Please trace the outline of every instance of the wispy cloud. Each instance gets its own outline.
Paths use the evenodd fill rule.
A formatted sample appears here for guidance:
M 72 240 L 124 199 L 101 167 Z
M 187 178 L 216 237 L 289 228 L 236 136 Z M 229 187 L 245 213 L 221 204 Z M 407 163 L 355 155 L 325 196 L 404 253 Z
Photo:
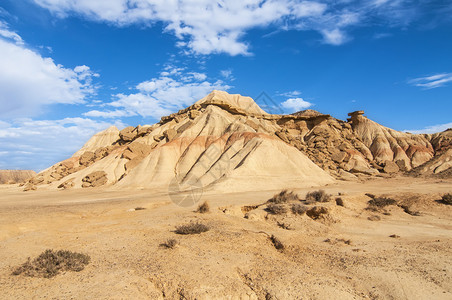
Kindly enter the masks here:
M 422 129 L 409 130 L 405 130 L 403 131 L 413 133 L 415 134 L 432 133 L 436 133 L 444 131 L 450 128 L 452 128 L 452 123 L 448 123 L 444 124 L 440 124 L 436 125 L 428 126 Z
M 449 82 L 452 82 L 452 73 L 439 73 L 441 74 L 437 74 L 418 78 L 413 79 L 408 81 L 409 84 L 427 89 L 431 89 L 441 87 L 445 85 Z
M 101 106 L 108 109 L 96 110 L 91 110 L 83 115 L 93 117 L 114 118 L 118 117 L 133 116 L 151 117 L 157 119 L 190 105 L 200 99 L 213 90 L 217 89 L 222 90 L 227 90 L 232 87 L 221 80 L 211 81 L 207 80 L 207 75 L 203 73 L 189 71 L 184 68 L 180 68 L 173 66 L 168 66 L 161 72 L 159 77 L 146 81 L 140 83 L 134 87 L 137 92 L 128 94 L 121 93 L 114 95 L 114 100 Z M 107 108 L 114 108 L 113 110 Z
M 50 58 L 43 57 L 38 53 L 33 50 L 26 47 L 24 41 L 17 34 L 7 30 L 4 23 L 0 23 L 0 35 L 9 38 L 5 39 L 0 38 L 0 105 L 2 109 L 0 111 L 0 117 L 5 118 L 29 117 L 38 114 L 43 106 L 53 104 L 73 104 L 84 103 L 85 100 L 96 93 L 96 87 L 91 80 L 100 75 L 92 72 L 88 66 L 78 66 L 73 69 L 57 64 Z
M 178 39 L 177 46 L 184 48 L 190 53 L 205 54 L 226 53 L 232 55 L 250 55 L 250 45 L 245 39 L 246 33 L 253 28 L 269 28 L 271 33 L 283 30 L 313 30 L 320 33 L 325 44 L 340 45 L 352 39 L 349 34 L 350 28 L 376 23 L 393 26 L 406 26 L 424 12 L 423 5 L 428 5 L 429 0 L 421 3 L 414 0 L 364 0 L 330 1 L 318 0 L 314 1 L 304 0 L 247 0 L 243 1 L 229 0 L 216 1 L 206 0 L 181 0 L 177 1 L 123 0 L 83 1 L 53 0 L 34 0 L 34 2 L 63 18 L 73 14 L 97 21 L 106 22 L 119 26 L 124 26 L 132 24 L 145 24 L 151 26 L 158 21 L 165 25 L 165 31 L 174 34 Z

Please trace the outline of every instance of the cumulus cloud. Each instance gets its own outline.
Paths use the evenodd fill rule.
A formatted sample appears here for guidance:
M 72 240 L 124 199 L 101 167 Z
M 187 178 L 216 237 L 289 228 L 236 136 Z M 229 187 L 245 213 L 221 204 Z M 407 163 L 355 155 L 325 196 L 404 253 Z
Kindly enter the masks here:
M 24 42 L 21 36 L 15 32 L 11 30 L 10 31 L 8 24 L 0 20 L 0 37 L 2 37 L 4 39 L 10 40 L 19 45 L 23 45 L 25 43 Z
M 94 94 L 96 90 L 92 83 L 92 78 L 99 75 L 94 73 L 86 66 L 79 66 L 74 69 L 66 68 L 61 65 L 57 64 L 50 58 L 45 58 L 36 52 L 23 46 L 22 40 L 13 37 L 13 41 L 0 39 L 0 104 L 2 108 L 0 112 L 0 117 L 6 118 L 21 117 L 26 117 L 37 115 L 43 106 L 53 104 L 71 104 L 84 103 L 86 98 Z
M 452 128 L 452 123 L 447 123 L 445 124 L 440 124 L 436 125 L 428 126 L 422 129 L 410 130 L 405 130 L 403 131 L 408 132 L 416 134 L 428 134 L 441 132 L 446 130 Z
M 137 92 L 128 94 L 121 93 L 114 95 L 113 101 L 105 104 L 103 106 L 115 108 L 112 110 L 93 110 L 84 114 L 85 116 L 110 118 L 128 116 L 134 116 L 151 117 L 157 119 L 163 116 L 189 106 L 215 89 L 224 90 L 232 88 L 220 79 L 212 82 L 207 80 L 206 74 L 195 72 L 188 72 L 183 68 L 178 68 L 168 65 L 159 77 L 139 83 L 135 88 Z
M 293 112 L 304 110 L 312 106 L 313 104 L 302 99 L 303 98 L 297 97 L 299 98 L 290 98 L 285 101 L 281 103 L 281 106 Z
M 126 126 L 120 122 L 109 123 L 111 122 L 96 121 L 88 118 L 67 118 L 59 120 L 34 120 L 26 118 L 24 119 L 18 119 L 11 122 L 0 122 L 0 169 L 33 169 L 37 171 L 44 169 L 53 164 L 69 157 L 79 149 L 92 135 L 115 124 L 119 129 Z
M 171 1 L 149 0 L 99 0 L 95 1 L 81 0 L 34 0 L 34 2 L 61 17 L 66 17 L 72 14 L 81 15 L 91 20 L 107 22 L 119 26 L 134 24 L 146 24 L 150 26 L 156 22 L 162 22 L 165 27 L 165 31 L 173 33 L 179 40 L 177 45 L 188 49 L 192 52 L 199 54 L 226 53 L 232 55 L 250 55 L 250 46 L 244 39 L 246 32 L 254 28 L 280 28 L 302 30 L 315 30 L 321 34 L 325 43 L 339 45 L 351 39 L 346 30 L 352 26 L 362 26 L 369 22 L 405 26 L 423 11 L 422 5 L 413 5 L 417 2 L 413 0 L 394 1 L 378 0 L 317 1 L 299 0 L 245 0 L 241 1 L 231 0 L 212 1 L 208 0 L 187 0 Z
M 427 89 L 431 89 L 441 87 L 445 85 L 447 83 L 452 82 L 452 73 L 439 73 L 441 74 L 437 74 L 418 78 L 413 79 L 407 82 L 409 83 L 409 84 Z

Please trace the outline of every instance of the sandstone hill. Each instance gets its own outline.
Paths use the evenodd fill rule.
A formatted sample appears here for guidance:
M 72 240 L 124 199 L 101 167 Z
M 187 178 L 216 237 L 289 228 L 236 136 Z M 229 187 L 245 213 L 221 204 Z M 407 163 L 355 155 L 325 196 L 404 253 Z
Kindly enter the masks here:
M 219 91 L 214 91 L 191 106 L 178 112 L 162 118 L 158 124 L 125 128 L 120 131 L 114 126 L 95 135 L 78 151 L 70 158 L 44 170 L 26 184 L 25 190 L 34 189 L 38 186 L 45 188 L 85 188 L 105 185 L 120 188 L 143 188 L 185 190 L 195 187 L 212 188 L 222 191 L 237 191 L 315 186 L 331 183 L 336 179 L 356 180 L 370 176 L 387 176 L 425 167 L 425 174 L 449 172 L 452 140 L 452 131 L 428 135 L 418 135 L 396 131 L 378 124 L 365 117 L 363 111 L 350 113 L 350 119 L 343 121 L 312 110 L 303 111 L 289 115 L 274 115 L 266 113 L 250 98 Z M 435 167 L 426 167 L 432 161 Z
M 0 170 L 0 184 L 9 184 L 22 183 L 28 180 L 36 175 L 36 172 L 31 170 Z

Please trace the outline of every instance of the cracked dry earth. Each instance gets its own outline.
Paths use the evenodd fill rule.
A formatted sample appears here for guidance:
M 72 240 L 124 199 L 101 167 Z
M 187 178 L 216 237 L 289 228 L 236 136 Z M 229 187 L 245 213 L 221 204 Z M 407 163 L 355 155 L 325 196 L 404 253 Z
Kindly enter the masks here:
M 337 183 L 324 189 L 333 196 L 333 201 L 306 205 L 326 207 L 328 213 L 315 220 L 305 215 L 294 215 L 289 208 L 286 214 L 274 215 L 266 213 L 264 204 L 276 191 L 221 194 L 206 190 L 201 200 L 210 202 L 210 212 L 204 214 L 194 213 L 195 207 L 186 208 L 175 206 L 167 195 L 145 190 L 132 192 L 95 189 L 76 191 L 37 191 L 31 194 L 22 192 L 19 187 L 0 186 L 0 289 L 1 299 L 452 299 L 452 207 L 437 202 L 441 194 L 451 192 L 451 180 L 400 178 L 380 179 L 359 183 Z M 62 273 L 50 279 L 11 275 L 12 269 L 26 261 L 27 257 L 35 257 L 47 249 L 63 249 L 89 254 L 92 260 L 83 271 Z M 179 235 L 174 232 L 175 226 L 196 220 L 209 226 L 210 230 L 201 234 Z M 365 193 L 391 197 L 399 203 L 377 211 L 366 210 L 369 198 Z M 159 245 L 169 239 L 176 239 L 179 243 L 174 249 L 167 249 Z M 276 249 L 269 237 L 273 235 L 283 244 L 284 249 Z M 418 216 L 407 214 L 400 205 L 408 206 L 413 211 L 419 212 Z M 335 205 L 334 197 L 342 197 L 345 207 Z M 302 198 L 310 189 L 295 190 Z M 132 210 L 137 207 L 146 208 L 141 210 Z

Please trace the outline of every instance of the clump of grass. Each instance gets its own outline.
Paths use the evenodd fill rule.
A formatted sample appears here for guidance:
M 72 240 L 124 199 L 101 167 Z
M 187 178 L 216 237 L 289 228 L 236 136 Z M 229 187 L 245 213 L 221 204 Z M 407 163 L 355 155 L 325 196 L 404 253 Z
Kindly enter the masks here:
M 273 244 L 275 248 L 276 249 L 280 251 L 283 251 L 285 247 L 283 243 L 276 237 L 273 234 L 270 238 L 270 240 Z
M 206 200 L 205 202 L 199 205 L 196 211 L 196 212 L 201 213 L 206 213 L 210 212 L 210 207 L 208 202 Z
M 63 250 L 56 251 L 48 249 L 32 260 L 29 257 L 27 262 L 16 268 L 12 273 L 12 275 L 18 275 L 23 274 L 30 277 L 38 277 L 51 278 L 63 271 L 73 271 L 78 272 L 83 270 L 86 265 L 90 263 L 90 256 L 80 253 Z
M 442 197 L 441 202 L 448 205 L 452 205 L 452 194 L 450 193 L 446 194 L 445 193 Z
M 172 249 L 176 247 L 178 243 L 179 242 L 175 239 L 169 239 L 165 242 L 160 244 L 160 246 L 168 249 Z
M 390 205 L 394 205 L 398 202 L 395 200 L 390 198 L 384 197 L 377 197 L 368 201 L 368 205 L 371 207 L 383 208 Z
M 141 207 L 137 207 L 133 210 L 137 211 L 141 210 L 145 210 L 147 208 Z
M 274 204 L 272 203 L 267 206 L 266 211 L 270 212 L 270 213 L 275 215 L 279 215 L 287 213 L 287 209 L 284 205 L 278 204 Z
M 336 205 L 344 207 L 345 206 L 344 203 L 343 199 L 340 197 L 338 197 L 335 199 Z
M 306 211 L 307 216 L 308 216 L 313 219 L 316 220 L 320 218 L 329 213 L 328 209 L 326 207 L 318 206 L 314 206 L 314 207 Z
M 309 208 L 304 205 L 300 204 L 294 204 L 291 206 L 291 210 L 293 214 L 297 215 L 301 215 L 305 214 L 308 209 Z
M 326 202 L 330 201 L 331 195 L 327 194 L 324 190 L 318 190 L 316 191 L 308 192 L 305 197 L 308 202 Z
M 297 193 L 292 192 L 294 191 L 282 190 L 280 193 L 276 194 L 270 199 L 267 201 L 269 202 L 277 204 L 290 202 L 291 201 L 297 201 L 301 200 Z
M 175 232 L 175 233 L 184 235 L 193 234 L 198 234 L 209 231 L 210 230 L 209 226 L 196 222 L 198 223 L 191 223 L 183 225 L 177 226 Z

